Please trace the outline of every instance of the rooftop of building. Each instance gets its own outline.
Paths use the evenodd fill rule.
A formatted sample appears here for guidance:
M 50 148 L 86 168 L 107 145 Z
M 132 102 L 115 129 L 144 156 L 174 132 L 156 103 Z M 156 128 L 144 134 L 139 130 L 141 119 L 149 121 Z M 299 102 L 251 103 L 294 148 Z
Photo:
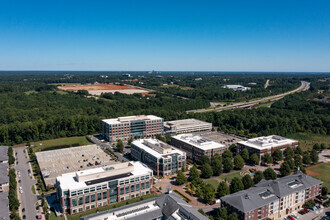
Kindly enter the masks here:
M 88 145 L 84 146 L 67 148 L 49 151 L 37 152 L 36 155 L 40 169 L 44 178 L 46 185 L 54 185 L 56 182 L 56 177 L 62 175 L 60 174 L 66 173 L 89 169 L 92 168 L 99 167 L 116 163 L 114 159 L 109 155 L 102 150 L 99 146 L 95 145 Z
M 244 213 L 257 209 L 266 205 L 284 196 L 321 184 L 322 182 L 300 172 L 295 174 L 274 180 L 264 180 L 264 179 L 253 187 L 227 196 L 222 197 L 221 200 L 233 206 Z
M 0 184 L 2 184 L 9 183 L 8 170 L 9 166 L 8 163 L 0 163 Z
M 57 177 L 57 181 L 60 182 L 61 188 L 64 190 L 73 190 L 83 188 L 92 185 L 107 181 L 116 180 L 114 179 L 119 179 L 131 176 L 137 176 L 152 173 L 152 171 L 145 165 L 140 162 L 136 162 L 130 161 L 132 162 L 118 163 L 107 166 L 95 168 L 87 170 L 81 171 L 62 174 L 61 176 Z
M 106 218 L 110 220 L 119 220 L 123 219 L 130 220 L 140 220 L 155 219 L 159 218 L 164 219 L 190 219 L 207 220 L 208 218 L 203 215 L 191 206 L 184 201 L 180 196 L 173 192 L 168 193 L 159 195 L 158 197 L 142 201 L 137 202 L 132 204 L 117 208 L 105 211 L 82 217 L 81 220 L 91 220 L 102 219 Z
M 172 136 L 172 138 L 182 141 L 193 146 L 202 150 L 207 150 L 221 148 L 226 148 L 226 146 L 222 144 L 216 142 L 201 136 L 200 134 L 179 134 L 181 135 Z
M 10 220 L 9 215 L 9 205 L 8 192 L 0 192 L 0 212 L 1 216 L 0 218 L 3 220 Z
M 277 135 L 272 135 L 268 136 L 265 136 L 249 139 L 246 141 L 237 142 L 240 144 L 253 148 L 261 150 L 268 149 L 284 145 L 290 145 L 299 141 L 291 139 L 282 137 Z
M 182 128 L 194 126 L 208 125 L 212 125 L 212 123 L 210 123 L 199 120 L 192 118 L 190 119 L 176 120 L 172 121 L 168 121 L 163 124 L 166 126 L 175 126 L 177 129 Z
M 8 146 L 0 146 L 0 161 L 7 161 L 8 159 Z
M 108 124 L 113 124 L 130 123 L 132 121 L 137 121 L 141 120 L 145 121 L 150 120 L 163 120 L 163 118 L 153 115 L 138 115 L 134 116 L 130 116 L 114 118 L 110 119 L 106 119 L 102 120 L 104 122 Z
M 132 144 L 133 144 L 147 152 L 157 158 L 160 158 L 165 157 L 168 155 L 176 154 L 184 156 L 186 154 L 182 151 L 172 146 L 157 139 L 141 139 L 139 140 L 133 141 Z
M 241 85 L 224 85 L 223 87 L 234 89 L 241 88 L 245 87 Z

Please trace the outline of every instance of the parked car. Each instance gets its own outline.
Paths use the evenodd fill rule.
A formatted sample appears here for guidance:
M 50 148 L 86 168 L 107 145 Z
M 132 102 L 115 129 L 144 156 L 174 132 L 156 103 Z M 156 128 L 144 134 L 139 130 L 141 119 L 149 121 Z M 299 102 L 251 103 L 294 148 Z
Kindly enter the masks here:
M 42 219 L 42 215 L 38 215 L 37 214 L 36 219 Z
M 26 219 L 26 215 L 23 215 L 23 219 Z
M 288 216 L 288 219 L 291 220 L 295 220 L 294 217 L 290 216 Z
M 22 208 L 22 212 L 25 212 L 25 208 Z

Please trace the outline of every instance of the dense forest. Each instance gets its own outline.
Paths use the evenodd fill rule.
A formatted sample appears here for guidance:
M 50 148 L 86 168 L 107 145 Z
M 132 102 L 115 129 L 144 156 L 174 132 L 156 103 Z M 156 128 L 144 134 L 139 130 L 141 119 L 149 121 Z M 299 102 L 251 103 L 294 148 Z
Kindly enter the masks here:
M 301 75 L 293 74 L 289 75 L 235 74 L 229 75 L 199 74 L 146 74 L 139 72 L 133 73 L 130 78 L 119 73 L 108 74 L 107 77 L 100 77 L 100 73 L 28 73 L 24 72 L 18 74 L 0 73 L 0 144 L 12 145 L 25 142 L 71 136 L 91 134 L 100 132 L 100 119 L 129 115 L 144 114 L 154 114 L 162 117 L 166 120 L 180 119 L 194 117 L 211 122 L 221 130 L 226 132 L 249 136 L 272 134 L 284 135 L 302 131 L 323 134 L 329 134 L 329 104 L 320 100 L 327 96 L 328 90 L 327 80 L 320 82 L 319 79 L 324 79 L 326 75 Z M 302 79 L 312 82 L 311 91 L 289 96 L 273 104 L 271 108 L 263 108 L 247 110 L 239 110 L 198 114 L 185 114 L 186 110 L 196 109 L 208 107 L 215 96 L 220 97 L 220 93 L 212 85 L 217 84 L 217 88 L 223 83 L 223 79 L 230 79 L 231 83 L 240 83 L 245 85 L 252 80 L 257 83 L 257 88 L 252 88 L 251 92 L 233 92 L 242 94 L 241 97 L 232 96 L 227 98 L 238 100 L 266 95 L 258 91 L 264 91 L 263 84 L 268 78 L 273 85 L 270 90 L 274 92 L 275 85 L 282 83 L 286 86 L 279 86 L 277 92 L 284 91 L 297 87 Z M 64 92 L 57 89 L 57 83 L 91 83 L 96 81 L 103 83 L 122 83 L 135 84 L 153 89 L 156 97 L 143 97 L 139 94 L 129 95 L 117 93 L 113 94 L 109 93 L 104 94 L 100 97 L 89 96 L 84 93 Z M 179 90 L 186 91 L 186 94 L 177 94 L 166 89 L 175 87 L 154 86 L 157 85 L 170 84 L 174 82 L 179 86 Z M 180 89 L 185 87 L 196 88 L 196 90 Z M 321 95 L 316 92 L 323 89 L 325 93 Z M 200 77 L 204 80 L 194 80 Z M 183 98 L 176 95 L 190 97 Z M 145 84 L 137 84 L 141 82 Z

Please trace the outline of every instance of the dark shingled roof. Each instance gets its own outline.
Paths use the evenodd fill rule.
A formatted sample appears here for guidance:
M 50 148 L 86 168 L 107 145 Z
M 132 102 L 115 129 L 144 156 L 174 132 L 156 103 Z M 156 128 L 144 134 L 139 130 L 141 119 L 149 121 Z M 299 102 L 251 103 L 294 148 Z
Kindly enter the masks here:
M 8 159 L 8 146 L 0 146 L 0 161 L 7 161 Z

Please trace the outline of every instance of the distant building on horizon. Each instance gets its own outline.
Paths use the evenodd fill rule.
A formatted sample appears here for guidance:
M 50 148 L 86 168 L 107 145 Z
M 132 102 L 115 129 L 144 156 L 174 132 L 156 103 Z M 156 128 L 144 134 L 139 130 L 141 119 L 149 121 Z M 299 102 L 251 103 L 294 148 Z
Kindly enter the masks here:
M 105 139 L 110 142 L 114 142 L 120 140 L 126 141 L 130 139 L 130 138 L 134 139 L 138 139 L 146 137 L 155 137 L 157 134 L 164 135 L 163 118 L 152 115 L 139 115 L 137 116 L 128 116 L 102 120 L 102 134 Z
M 231 89 L 235 91 L 247 91 L 251 89 L 251 87 L 245 87 L 241 85 L 225 85 L 220 88 L 222 88 Z
M 291 139 L 282 137 L 277 135 L 272 135 L 268 136 L 263 136 L 246 140 L 247 141 L 241 141 L 237 143 L 237 148 L 239 153 L 240 152 L 245 148 L 249 151 L 250 155 L 255 153 L 259 158 L 260 163 L 262 158 L 265 154 L 267 154 L 272 155 L 276 149 L 281 149 L 279 150 L 283 151 L 287 148 L 290 147 L 294 149 L 298 146 L 298 141 L 296 140 Z
M 176 173 L 186 166 L 186 152 L 179 150 L 168 144 L 156 139 L 141 139 L 132 142 L 131 147 L 131 155 L 133 159 L 143 162 L 145 164 L 154 171 L 154 174 L 158 176 L 168 176 Z

